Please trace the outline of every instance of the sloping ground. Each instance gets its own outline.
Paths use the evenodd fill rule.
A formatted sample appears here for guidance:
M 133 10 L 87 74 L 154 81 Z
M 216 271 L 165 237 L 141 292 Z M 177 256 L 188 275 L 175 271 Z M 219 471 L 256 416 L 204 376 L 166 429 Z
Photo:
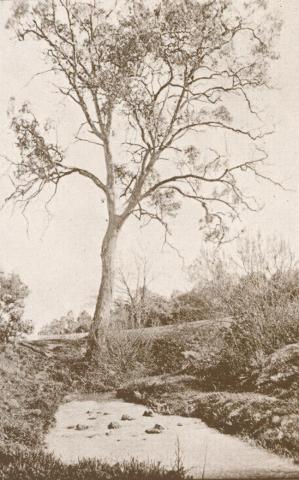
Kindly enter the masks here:
M 298 356 L 299 344 L 286 346 L 268 357 L 260 371 L 254 373 L 252 386 L 257 393 L 214 392 L 210 393 L 201 393 L 199 378 L 188 375 L 173 375 L 175 371 L 182 371 L 181 365 L 186 361 L 177 343 L 184 337 L 199 350 L 205 345 L 221 341 L 220 326 L 214 322 L 196 322 L 196 324 L 181 326 L 162 327 L 165 335 L 161 335 L 161 329 L 149 329 L 146 338 L 154 338 L 155 351 L 148 353 L 148 342 L 143 342 L 145 330 L 126 332 L 115 336 L 111 333 L 112 351 L 107 363 L 101 362 L 97 368 L 89 368 L 83 358 L 86 342 L 84 338 L 66 339 L 40 339 L 36 341 L 26 341 L 14 347 L 8 345 L 0 354 L 0 465 L 7 456 L 7 451 L 14 451 L 17 446 L 31 450 L 41 446 L 44 433 L 53 418 L 53 412 L 66 393 L 78 392 L 99 392 L 119 387 L 121 380 L 136 378 L 119 390 L 119 395 L 131 401 L 146 403 L 161 413 L 193 414 L 204 420 L 207 424 L 225 432 L 253 439 L 258 443 L 279 453 L 286 453 L 296 459 L 299 449 L 298 386 Z M 136 338 L 141 340 L 142 348 L 135 359 Z M 154 371 L 160 374 L 164 370 L 168 375 L 153 376 Z M 152 376 L 139 380 L 144 375 L 148 375 Z
M 296 397 L 299 401 L 299 343 L 284 346 L 267 357 L 261 370 L 258 375 L 255 383 L 258 391 L 277 396 L 281 398 L 287 397 L 285 398 Z
M 96 383 L 96 372 L 86 372 L 86 366 L 81 354 L 80 341 L 62 342 L 58 350 L 50 350 L 26 342 L 22 344 L 1 346 L 0 353 L 0 480 L 88 480 L 113 480 L 156 480 L 160 479 L 179 480 L 187 478 L 182 472 L 166 472 L 158 466 L 144 465 L 134 462 L 128 464 L 112 466 L 97 460 L 85 460 L 75 465 L 66 465 L 52 456 L 44 453 L 42 449 L 45 433 L 53 421 L 54 413 L 66 394 L 73 392 L 83 392 L 91 388 L 97 392 L 104 391 L 104 386 Z
M 227 317 L 211 320 L 210 319 L 171 325 L 152 327 L 137 329 L 119 330 L 110 329 L 111 335 L 117 334 L 118 335 L 140 335 L 152 338 L 182 333 L 193 333 L 199 330 L 206 330 L 210 331 L 212 328 L 224 326 L 228 326 L 231 322 L 231 318 Z M 84 342 L 88 335 L 85 333 L 76 333 L 74 334 L 52 335 L 28 335 L 25 341 L 37 346 L 44 347 L 48 345 L 58 346 L 65 342 Z
M 250 392 L 246 393 L 218 392 L 209 393 L 201 392 L 190 387 L 191 378 L 184 378 L 168 379 L 163 377 L 148 385 L 145 379 L 125 386 L 119 390 L 118 395 L 128 401 L 136 401 L 148 405 L 155 411 L 166 414 L 174 414 L 186 416 L 195 416 L 206 422 L 209 426 L 214 427 L 223 432 L 254 440 L 260 445 L 270 449 L 277 453 L 290 455 L 297 461 L 299 448 L 299 418 L 297 405 L 276 398 Z
M 255 376 L 255 392 L 199 392 L 200 384 L 198 378 L 186 375 L 182 376 L 165 375 L 141 379 L 123 385 L 118 391 L 118 395 L 128 401 L 141 402 L 160 412 L 196 416 L 204 420 L 207 424 L 224 432 L 255 440 L 259 444 L 276 452 L 292 456 L 295 460 L 299 462 L 299 389 L 299 343 L 283 347 L 275 352 L 266 359 L 262 368 Z

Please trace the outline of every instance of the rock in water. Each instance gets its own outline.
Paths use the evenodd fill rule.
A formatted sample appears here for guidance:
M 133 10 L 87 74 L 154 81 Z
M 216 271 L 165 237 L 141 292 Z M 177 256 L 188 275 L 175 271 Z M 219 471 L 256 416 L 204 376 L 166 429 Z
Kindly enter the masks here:
M 154 429 L 155 429 L 162 431 L 166 429 L 162 426 L 163 425 L 158 424 L 157 423 L 154 427 Z
M 120 424 L 117 422 L 116 421 L 109 423 L 109 424 L 107 428 L 110 430 L 114 429 L 118 429 L 120 428 Z
M 127 414 L 123 414 L 121 418 L 122 421 L 133 421 L 134 419 L 134 418 Z
M 76 430 L 80 431 L 85 430 L 89 428 L 89 426 L 81 424 L 77 424 L 75 428 L 75 430 Z
M 162 433 L 162 430 L 154 427 L 150 429 L 146 429 L 145 432 L 148 434 L 158 434 Z
M 148 417 L 153 417 L 154 415 L 153 411 L 151 410 L 145 410 L 143 414 L 143 416 Z

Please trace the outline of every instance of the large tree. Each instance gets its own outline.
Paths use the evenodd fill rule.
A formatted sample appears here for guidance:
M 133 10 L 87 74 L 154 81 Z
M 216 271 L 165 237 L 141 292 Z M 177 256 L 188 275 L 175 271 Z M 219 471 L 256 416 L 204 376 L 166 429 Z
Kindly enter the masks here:
M 101 249 L 102 273 L 91 335 L 94 346 L 100 343 L 102 331 L 109 323 L 114 281 L 114 258 L 119 233 L 126 220 L 132 215 L 145 222 L 158 221 L 168 234 L 168 216 L 176 213 L 185 200 L 193 201 L 198 208 L 194 214 L 205 228 L 207 237 L 219 241 L 225 239 L 231 222 L 237 219 L 242 208 L 256 209 L 256 204 L 244 187 L 244 178 L 265 176 L 258 168 L 267 157 L 262 140 L 268 130 L 254 107 L 255 100 L 260 100 L 268 87 L 267 78 L 268 65 L 274 57 L 273 40 L 279 27 L 267 9 L 266 0 L 246 2 L 238 0 L 168 0 L 157 2 L 128 1 L 118 10 L 106 10 L 98 0 L 42 0 L 36 3 L 23 0 L 17 3 L 9 24 L 16 32 L 20 41 L 32 37 L 41 43 L 48 71 L 55 75 L 55 84 L 59 94 L 77 106 L 82 116 L 75 138 L 79 142 L 88 142 L 94 146 L 94 162 L 98 172 L 73 164 L 66 151 L 52 139 L 48 122 L 43 126 L 26 103 L 12 119 L 12 127 L 16 135 L 20 156 L 14 162 L 14 190 L 10 198 L 24 203 L 24 207 L 50 184 L 56 193 L 57 185 L 65 178 L 77 174 L 87 178 L 105 197 L 108 215 L 108 222 Z M 238 156 L 229 144 L 234 145 L 239 143 Z

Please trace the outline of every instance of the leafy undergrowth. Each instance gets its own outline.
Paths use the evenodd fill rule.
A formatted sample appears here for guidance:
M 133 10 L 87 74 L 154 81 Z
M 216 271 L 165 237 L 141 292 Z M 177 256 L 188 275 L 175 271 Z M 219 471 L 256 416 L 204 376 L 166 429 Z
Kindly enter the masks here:
M 166 471 L 158 465 L 149 465 L 132 461 L 128 463 L 118 464 L 112 466 L 93 459 L 88 459 L 80 461 L 73 465 L 66 465 L 56 459 L 50 454 L 46 454 L 41 451 L 16 451 L 13 457 L 2 455 L 0 466 L 0 480 L 40 480 L 44 479 L 51 480 L 151 480 L 183 480 L 188 478 L 183 471 Z
M 40 343 L 28 345 L 5 346 L 0 353 L 0 480 L 53 479 L 57 480 L 82 479 L 179 479 L 184 477 L 174 472 L 168 473 L 153 467 L 149 468 L 137 464 L 109 467 L 95 461 L 86 461 L 71 467 L 65 466 L 51 456 L 43 454 L 40 450 L 45 432 L 53 422 L 54 412 L 66 394 L 77 393 L 102 392 L 118 388 L 119 395 L 126 400 L 143 403 L 164 414 L 178 414 L 199 417 L 209 425 L 224 432 L 252 439 L 261 445 L 276 452 L 289 455 L 296 459 L 299 449 L 298 378 L 298 345 L 288 345 L 265 359 L 261 368 L 249 373 L 251 392 L 244 391 L 244 384 L 236 382 L 228 386 L 229 391 L 225 391 L 226 378 L 216 385 L 202 380 L 210 377 L 210 364 L 202 363 L 203 353 L 207 348 L 210 352 L 219 352 L 222 340 L 219 336 L 219 326 L 208 325 L 201 329 L 197 327 L 192 333 L 168 329 L 164 336 L 152 336 L 142 331 L 111 336 L 106 351 L 97 364 L 87 362 L 84 358 L 86 340 L 58 341 L 48 345 Z M 206 391 L 208 387 L 215 390 L 211 393 Z
M 9 450 L 40 447 L 43 441 L 44 434 L 53 421 L 55 409 L 67 393 L 84 391 L 86 381 L 85 370 L 85 365 L 82 361 L 82 354 L 75 344 L 63 355 L 58 352 L 49 357 L 42 351 L 38 351 L 37 347 L 29 348 L 18 344 L 14 346 L 6 345 L 0 353 L 0 448 L 4 445 Z M 104 385 L 98 383 L 95 388 L 99 391 L 105 391 Z

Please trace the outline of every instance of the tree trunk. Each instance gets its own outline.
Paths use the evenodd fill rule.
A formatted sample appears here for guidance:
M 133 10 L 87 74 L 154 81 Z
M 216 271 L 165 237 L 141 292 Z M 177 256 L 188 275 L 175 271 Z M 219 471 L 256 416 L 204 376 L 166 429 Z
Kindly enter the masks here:
M 103 241 L 101 252 L 102 270 L 100 287 L 99 291 L 94 315 L 89 337 L 89 353 L 92 353 L 103 348 L 105 342 L 106 332 L 110 323 L 111 306 L 112 306 L 115 275 L 115 255 L 119 230 L 120 229 L 117 223 L 110 221 Z

